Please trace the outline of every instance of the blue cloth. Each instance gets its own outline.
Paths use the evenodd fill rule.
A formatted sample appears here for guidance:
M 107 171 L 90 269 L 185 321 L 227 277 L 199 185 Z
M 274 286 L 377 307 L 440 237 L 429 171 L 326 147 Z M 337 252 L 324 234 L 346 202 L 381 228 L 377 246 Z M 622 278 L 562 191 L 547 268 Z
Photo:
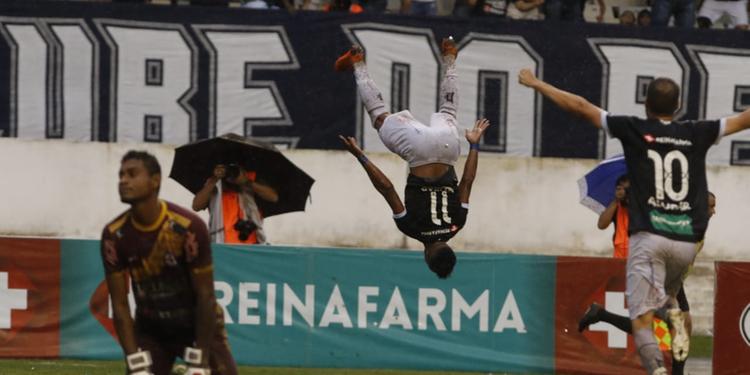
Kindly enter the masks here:
M 667 26 L 670 18 L 674 14 L 674 26 L 684 28 L 693 28 L 695 20 L 695 4 L 694 0 L 654 0 L 651 9 L 653 26 Z
M 578 180 L 580 197 L 580 203 L 596 212 L 597 214 L 601 214 L 614 199 L 614 193 L 617 179 L 623 175 L 627 174 L 627 168 L 624 157 L 620 154 L 603 161 L 583 177 Z
M 412 1 L 410 14 L 414 15 L 431 16 L 437 15 L 437 7 L 435 1 Z
M 583 9 L 585 5 L 584 0 L 549 0 L 544 2 L 545 20 L 557 20 L 577 22 L 583 22 Z

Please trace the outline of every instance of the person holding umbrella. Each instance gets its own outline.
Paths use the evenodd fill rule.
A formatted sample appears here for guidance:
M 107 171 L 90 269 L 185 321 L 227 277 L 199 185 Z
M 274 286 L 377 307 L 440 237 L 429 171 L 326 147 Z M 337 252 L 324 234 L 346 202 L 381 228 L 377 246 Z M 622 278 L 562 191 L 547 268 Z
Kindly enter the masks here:
M 600 230 L 605 230 L 610 224 L 614 224 L 615 228 L 613 239 L 614 250 L 613 257 L 626 260 L 628 251 L 628 204 L 627 193 L 630 186 L 630 182 L 627 175 L 621 175 L 616 182 L 614 197 L 615 198 L 600 215 L 598 221 L 597 225 Z
M 339 136 L 347 150 L 358 159 L 368 175 L 373 185 L 384 198 L 392 210 L 394 219 L 399 230 L 406 235 L 419 241 L 424 245 L 424 256 L 430 270 L 440 278 L 447 278 L 452 272 L 456 262 L 456 256 L 447 242 L 464 226 L 468 211 L 470 193 L 476 174 L 478 160 L 479 142 L 490 121 L 486 119 L 478 120 L 473 128 L 466 130 L 465 137 L 471 145 L 460 184 L 453 166 L 460 154 L 460 139 L 456 116 L 458 100 L 456 66 L 457 49 L 452 37 L 442 40 L 441 50 L 446 69 L 441 85 L 439 112 L 432 114 L 429 126 L 418 122 L 408 110 L 392 114 L 387 111 L 381 94 L 370 77 L 364 59 L 364 52 L 360 46 L 354 46 L 337 60 L 334 67 L 338 71 L 353 71 L 361 98 L 381 139 L 387 148 L 408 162 L 410 168 L 403 203 L 390 181 L 375 164 L 368 159 L 354 138 Z
M 314 180 L 289 160 L 272 144 L 231 133 L 202 140 L 177 147 L 169 176 L 195 194 L 192 207 L 197 211 L 208 208 L 210 212 L 212 242 L 223 243 L 266 243 L 262 220 L 271 216 L 298 211 L 304 211 Z
M 681 286 L 683 277 L 696 256 L 698 243 L 703 240 L 708 223 L 708 192 L 705 161 L 707 150 L 724 137 L 750 128 L 750 110 L 718 120 L 708 121 L 677 121 L 673 118 L 680 105 L 680 88 L 674 81 L 668 78 L 656 78 L 648 86 L 645 106 L 646 119 L 629 116 L 613 116 L 580 96 L 561 90 L 535 77 L 529 69 L 524 69 L 518 74 L 520 83 L 537 91 L 566 111 L 576 115 L 621 141 L 631 182 L 629 202 L 629 251 L 627 265 L 626 297 L 635 341 L 642 364 L 649 374 L 667 374 L 663 356 L 654 338 L 652 326 L 655 311 L 667 306 L 669 317 L 675 329 L 672 345 L 673 357 L 680 361 L 688 357 L 689 342 L 682 312 L 676 306 L 675 297 Z
M 222 243 L 263 244 L 267 242 L 263 226 L 263 217 L 255 198 L 274 203 L 278 202 L 278 193 L 271 187 L 256 180 L 256 172 L 248 171 L 235 163 L 227 166 L 219 164 L 214 167 L 213 174 L 209 177 L 201 190 L 195 195 L 192 205 L 193 210 L 198 211 L 209 208 L 210 218 L 210 231 L 215 242 Z

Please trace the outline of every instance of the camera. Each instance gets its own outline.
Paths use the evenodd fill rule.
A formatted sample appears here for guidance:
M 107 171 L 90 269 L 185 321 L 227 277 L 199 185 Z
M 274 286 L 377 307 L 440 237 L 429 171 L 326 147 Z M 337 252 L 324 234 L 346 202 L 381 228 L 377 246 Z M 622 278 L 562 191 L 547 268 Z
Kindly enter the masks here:
M 234 179 L 238 177 L 240 173 L 240 166 L 237 164 L 233 163 L 226 165 L 225 177 L 229 179 Z
M 249 237 L 251 233 L 257 229 L 257 227 L 252 221 L 240 219 L 235 224 L 233 228 L 239 232 L 238 238 L 242 241 L 246 241 Z

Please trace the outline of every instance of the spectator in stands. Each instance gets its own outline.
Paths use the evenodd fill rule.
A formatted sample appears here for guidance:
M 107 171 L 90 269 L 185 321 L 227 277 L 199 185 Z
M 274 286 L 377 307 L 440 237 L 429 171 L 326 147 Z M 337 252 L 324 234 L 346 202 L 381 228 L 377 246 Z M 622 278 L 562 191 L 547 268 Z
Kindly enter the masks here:
M 725 15 L 728 21 L 725 25 L 726 28 L 734 28 L 744 30 L 748 30 L 748 0 L 705 0 L 698 13 L 699 27 L 706 28 L 710 27 Z
M 484 15 L 490 15 L 504 17 L 506 10 L 506 0 L 456 0 L 451 14 L 455 17 L 474 17 Z
M 650 10 L 646 9 L 642 9 L 638 14 L 638 23 L 637 21 L 638 26 L 645 27 L 651 26 L 652 21 L 651 17 L 651 13 Z
M 209 6 L 218 6 L 225 7 L 229 6 L 230 0 L 190 0 L 190 5 Z M 173 5 L 176 5 L 177 1 L 178 0 L 170 0 Z
M 546 0 L 544 6 L 544 10 L 547 20 L 561 20 L 578 22 L 583 20 L 582 11 L 584 5 L 583 0 Z
M 544 3 L 544 12 L 547 20 L 561 20 L 566 21 L 581 22 L 584 20 L 583 15 L 583 11 L 585 7 L 585 0 L 546 0 Z M 606 7 L 604 0 L 596 0 L 599 7 L 599 13 L 597 17 L 597 22 L 602 22 Z
M 614 223 L 615 230 L 613 235 L 614 257 L 623 259 L 627 258 L 628 250 L 628 203 L 627 194 L 630 187 L 630 181 L 626 174 L 617 178 L 615 189 L 614 199 L 600 216 L 597 225 L 600 230 L 604 230 Z M 621 18 L 626 14 L 623 11 Z M 630 12 L 631 17 L 634 14 Z
M 387 7 L 388 3 L 388 0 L 360 0 L 359 2 L 362 7 L 364 12 L 369 13 L 381 14 L 386 12 Z
M 507 6 L 507 17 L 512 19 L 523 20 L 539 20 L 543 18 L 540 8 L 544 3 L 544 0 L 511 0 Z
M 293 13 L 295 9 L 291 1 L 287 0 L 248 0 L 243 2 L 242 7 L 246 8 L 255 9 L 287 10 L 288 12 Z
M 247 171 L 235 164 L 226 165 L 216 165 L 212 174 L 207 180 L 203 188 L 195 195 L 192 205 L 193 210 L 198 211 L 209 208 L 210 216 L 210 223 L 209 228 L 213 242 L 221 243 L 262 244 L 267 242 L 263 228 L 263 220 L 262 213 L 257 205 L 256 198 L 271 202 L 278 202 L 278 194 L 273 188 L 256 180 L 256 173 Z
M 652 25 L 657 26 L 667 26 L 672 16 L 674 17 L 674 26 L 684 28 L 693 28 L 695 21 L 695 0 L 653 0 L 651 6 Z
M 607 7 L 604 1 L 605 0 L 595 0 L 597 1 L 598 9 L 598 14 L 596 18 L 597 23 L 602 23 L 604 20 L 604 16 L 606 12 Z M 585 8 L 585 1 L 581 3 L 583 6 L 581 10 L 582 11 L 582 13 Z
M 636 24 L 635 16 L 632 11 L 628 10 L 626 10 L 621 13 L 619 17 L 619 21 L 620 25 L 629 26 L 635 26 Z
M 433 16 L 437 15 L 437 4 L 436 0 L 402 0 L 401 13 L 406 14 L 426 16 Z

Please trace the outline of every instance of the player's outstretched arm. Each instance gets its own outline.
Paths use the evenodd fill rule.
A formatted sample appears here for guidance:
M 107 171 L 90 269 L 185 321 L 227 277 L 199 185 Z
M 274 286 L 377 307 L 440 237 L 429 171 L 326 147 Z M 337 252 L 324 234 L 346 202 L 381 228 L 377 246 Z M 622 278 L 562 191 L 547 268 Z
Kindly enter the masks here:
M 384 173 L 364 155 L 364 153 L 358 145 L 356 139 L 352 137 L 345 137 L 339 134 L 339 137 L 349 152 L 357 158 L 367 173 L 373 185 L 376 189 L 385 199 L 394 214 L 398 214 L 404 212 L 405 208 L 392 183 Z
M 593 125 L 598 128 L 602 128 L 601 119 L 602 109 L 580 96 L 557 88 L 539 79 L 528 69 L 522 69 L 519 75 L 519 83 L 535 90 L 539 92 L 565 111 L 581 117 Z
M 130 310 L 127 296 L 128 290 L 127 279 L 124 272 L 114 272 L 106 275 L 106 280 L 111 299 L 114 325 L 121 345 L 125 355 L 134 354 L 138 349 L 135 337 L 133 320 L 130 314 Z
M 750 128 L 750 109 L 749 109 L 737 115 L 733 116 L 727 118 L 726 125 L 724 132 L 724 135 L 727 136 L 741 131 Z
M 466 160 L 462 177 L 459 186 L 459 199 L 461 203 L 468 204 L 472 186 L 475 179 L 478 165 L 478 144 L 485 130 L 490 124 L 488 120 L 484 118 L 477 121 L 472 129 L 466 129 L 465 136 L 470 145 L 470 150 Z

